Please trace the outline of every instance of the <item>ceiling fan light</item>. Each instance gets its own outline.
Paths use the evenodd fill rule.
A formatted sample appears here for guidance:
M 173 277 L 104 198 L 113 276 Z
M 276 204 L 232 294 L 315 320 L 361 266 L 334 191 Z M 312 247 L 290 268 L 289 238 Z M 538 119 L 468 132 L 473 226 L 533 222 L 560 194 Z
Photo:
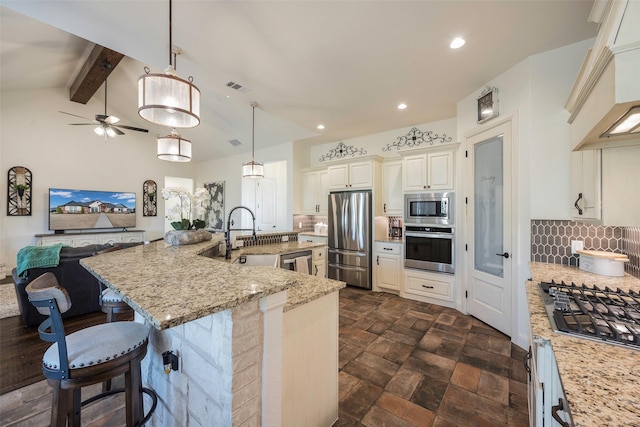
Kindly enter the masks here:
M 158 159 L 175 162 L 187 162 L 191 161 L 192 155 L 192 147 L 190 141 L 182 138 L 175 132 L 170 133 L 172 134 L 162 137 L 158 136 L 157 141 L 157 155 Z
M 105 135 L 105 131 L 103 127 L 101 126 L 96 126 L 98 127 L 94 128 L 94 132 L 99 136 L 103 136 Z
M 256 179 L 260 178 L 264 178 L 264 167 L 262 163 L 259 163 L 252 160 L 251 162 L 244 163 L 242 167 L 243 178 L 252 178 Z
M 107 136 L 112 138 L 116 136 L 117 135 L 114 129 L 110 127 L 108 127 L 107 126 L 106 131 Z

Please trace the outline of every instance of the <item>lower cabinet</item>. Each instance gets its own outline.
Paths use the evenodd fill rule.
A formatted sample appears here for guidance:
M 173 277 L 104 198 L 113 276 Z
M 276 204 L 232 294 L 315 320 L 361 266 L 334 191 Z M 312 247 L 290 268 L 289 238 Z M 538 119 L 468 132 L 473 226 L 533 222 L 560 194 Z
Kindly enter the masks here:
M 425 302 L 433 302 L 437 304 L 442 304 L 443 302 L 452 303 L 454 299 L 453 296 L 453 288 L 454 276 L 440 273 L 434 273 L 413 269 L 404 269 L 404 289 L 403 296 L 407 298 Z
M 73 247 L 80 247 L 94 244 L 135 243 L 144 241 L 144 231 L 140 230 L 133 230 L 135 231 L 117 232 L 87 233 L 36 235 L 36 246 L 48 246 L 60 243 Z
M 318 277 L 327 278 L 327 246 L 315 248 L 313 250 L 312 270 L 311 274 Z
M 393 291 L 393 293 L 399 293 L 402 285 L 402 271 L 403 267 L 402 252 L 402 243 L 398 242 L 375 242 L 374 259 L 373 258 L 374 268 L 374 290 L 381 291 Z

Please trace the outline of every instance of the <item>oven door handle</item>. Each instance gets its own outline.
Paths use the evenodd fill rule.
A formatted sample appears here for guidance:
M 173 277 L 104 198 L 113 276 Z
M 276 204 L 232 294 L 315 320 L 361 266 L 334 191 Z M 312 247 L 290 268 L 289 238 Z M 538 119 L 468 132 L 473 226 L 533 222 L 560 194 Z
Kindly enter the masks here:
M 405 237 L 431 238 L 449 239 L 452 240 L 454 236 L 454 234 L 450 233 L 419 233 L 405 232 Z

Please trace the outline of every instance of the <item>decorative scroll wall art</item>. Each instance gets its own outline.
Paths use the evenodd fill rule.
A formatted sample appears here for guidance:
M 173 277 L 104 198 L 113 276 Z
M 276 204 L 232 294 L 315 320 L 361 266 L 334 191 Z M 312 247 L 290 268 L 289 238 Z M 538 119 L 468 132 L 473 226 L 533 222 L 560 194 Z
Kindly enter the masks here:
M 157 185 L 155 181 L 151 180 L 146 180 L 143 185 L 143 216 L 157 216 Z
M 335 148 L 331 149 L 328 153 L 321 156 L 319 160 L 320 162 L 324 162 L 334 160 L 342 159 L 346 157 L 355 157 L 356 155 L 361 156 L 366 155 L 367 151 L 361 148 L 356 148 L 353 146 L 347 146 L 341 141 Z
M 403 148 L 413 148 L 421 146 L 422 144 L 427 145 L 434 145 L 434 141 L 443 144 L 453 140 L 445 134 L 440 135 L 431 131 L 422 132 L 422 131 L 414 127 L 405 135 L 398 137 L 396 141 L 387 145 L 381 149 L 384 151 L 391 151 L 394 147 L 397 151 Z
M 205 183 L 204 187 L 210 194 L 210 200 L 204 205 L 205 211 L 205 221 L 206 225 L 205 228 L 217 231 L 224 231 L 225 207 L 225 181 L 218 181 L 220 182 Z
M 30 170 L 24 167 L 16 166 L 8 170 L 7 193 L 7 216 L 30 216 L 32 211 L 31 207 L 32 195 L 32 174 Z

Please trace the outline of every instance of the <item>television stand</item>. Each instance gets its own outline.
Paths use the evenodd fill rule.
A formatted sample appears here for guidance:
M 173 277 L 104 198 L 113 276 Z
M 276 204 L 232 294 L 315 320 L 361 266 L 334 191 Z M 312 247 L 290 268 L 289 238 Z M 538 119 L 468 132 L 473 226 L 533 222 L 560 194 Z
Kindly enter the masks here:
M 128 231 L 108 231 L 88 233 L 68 233 L 40 234 L 36 235 L 36 246 L 47 246 L 59 243 L 63 243 L 68 246 L 77 247 L 85 246 L 93 244 L 135 243 L 144 241 L 144 230 L 132 230 Z

